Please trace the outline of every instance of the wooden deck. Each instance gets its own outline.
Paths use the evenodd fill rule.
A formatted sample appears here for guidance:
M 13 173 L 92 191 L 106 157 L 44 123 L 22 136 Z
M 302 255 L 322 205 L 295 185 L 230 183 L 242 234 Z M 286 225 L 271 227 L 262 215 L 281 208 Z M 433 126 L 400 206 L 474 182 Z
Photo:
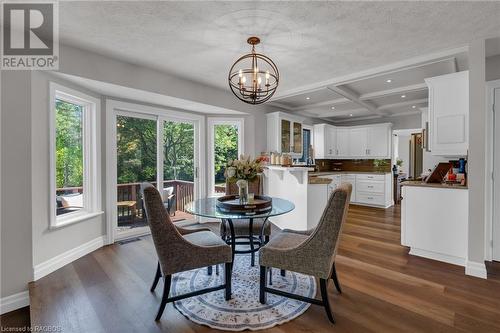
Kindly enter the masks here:
M 356 206 L 351 206 L 336 261 L 338 274 L 343 290 L 342 296 L 336 293 L 332 284 L 329 285 L 330 298 L 337 321 L 337 325 L 330 325 L 323 308 L 313 305 L 300 317 L 286 324 L 267 330 L 275 333 L 292 332 L 500 332 L 500 271 L 498 262 L 487 267 L 491 273 L 489 281 L 464 275 L 464 268 L 408 255 L 408 249 L 400 245 L 400 212 L 398 206 L 386 210 Z M 31 321 L 33 325 L 59 325 L 63 332 L 211 332 L 215 330 L 191 322 L 168 304 L 161 322 L 157 324 L 153 320 L 161 297 L 159 292 L 152 294 L 148 291 L 156 265 L 155 253 L 150 237 L 145 237 L 141 240 L 123 245 L 112 245 L 98 250 L 70 264 L 30 285 L 31 307 Z

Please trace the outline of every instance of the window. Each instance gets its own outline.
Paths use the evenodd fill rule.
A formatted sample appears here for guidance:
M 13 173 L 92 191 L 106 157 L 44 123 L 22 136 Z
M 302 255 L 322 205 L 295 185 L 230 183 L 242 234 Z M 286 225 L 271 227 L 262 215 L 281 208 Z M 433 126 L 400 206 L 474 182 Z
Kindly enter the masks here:
M 99 134 L 97 130 L 98 126 L 99 100 L 64 87 L 51 83 L 50 88 L 50 169 L 51 191 L 50 195 L 51 215 L 51 227 L 57 227 L 87 219 L 101 214 L 100 209 L 100 177 L 98 155 Z
M 237 159 L 243 152 L 243 128 L 244 120 L 240 118 L 236 119 L 220 118 L 209 118 L 208 122 L 209 144 L 209 196 L 217 196 L 225 193 L 225 178 L 224 174 L 227 161 Z

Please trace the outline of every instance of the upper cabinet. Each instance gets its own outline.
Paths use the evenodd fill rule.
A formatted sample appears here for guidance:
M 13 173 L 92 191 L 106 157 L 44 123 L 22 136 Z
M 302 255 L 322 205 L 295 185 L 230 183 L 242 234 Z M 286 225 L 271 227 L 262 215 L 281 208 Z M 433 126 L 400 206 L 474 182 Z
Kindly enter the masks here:
M 469 71 L 463 71 L 455 73 L 429 78 L 425 80 L 429 89 L 429 118 L 428 139 L 429 149 L 433 155 L 454 156 L 458 156 L 467 155 L 468 147 L 468 135 L 469 127 L 468 123 L 469 111 Z
M 344 159 L 365 158 L 370 158 L 391 159 L 391 136 L 392 124 L 388 123 L 383 124 L 379 124 L 363 126 L 345 127 L 337 127 L 326 124 L 319 124 L 314 126 L 314 138 L 315 158 L 320 159 L 331 159 L 340 158 Z
M 295 157 L 299 157 L 302 156 L 302 125 L 303 119 L 301 118 L 290 115 L 280 112 L 274 112 L 266 115 L 267 117 L 267 150 L 271 152 L 287 153 Z

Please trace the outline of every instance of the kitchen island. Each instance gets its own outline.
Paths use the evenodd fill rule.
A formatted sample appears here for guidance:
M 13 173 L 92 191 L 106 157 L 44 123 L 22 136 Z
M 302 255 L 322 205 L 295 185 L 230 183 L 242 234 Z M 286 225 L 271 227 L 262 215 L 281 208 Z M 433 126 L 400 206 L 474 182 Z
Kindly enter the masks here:
M 410 247 L 410 254 L 458 265 L 466 266 L 467 251 L 468 215 L 468 190 L 466 186 L 441 184 L 429 184 L 418 181 L 402 182 L 401 223 L 401 244 Z
M 282 217 L 275 217 L 271 220 L 282 229 L 306 230 L 313 228 L 317 225 L 329 198 L 330 193 L 336 189 L 340 184 L 347 183 L 352 184 L 351 203 L 370 206 L 386 208 L 392 205 L 392 178 L 391 173 L 383 172 L 360 172 L 338 171 L 314 172 L 314 168 L 306 167 L 295 167 L 267 166 L 264 171 L 264 193 L 271 196 L 280 197 L 292 201 L 296 207 L 294 211 Z

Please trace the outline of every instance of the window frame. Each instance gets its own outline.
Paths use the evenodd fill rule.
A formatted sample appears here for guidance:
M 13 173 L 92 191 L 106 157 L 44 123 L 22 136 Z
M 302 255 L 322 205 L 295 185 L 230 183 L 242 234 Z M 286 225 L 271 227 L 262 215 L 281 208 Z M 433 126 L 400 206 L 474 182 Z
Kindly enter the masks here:
M 207 191 L 208 197 L 214 197 L 221 196 L 224 194 L 214 192 L 215 183 L 214 179 L 215 175 L 214 169 L 215 165 L 215 161 L 214 157 L 215 151 L 214 152 L 215 144 L 215 134 L 214 130 L 216 125 L 234 125 L 238 127 L 238 157 L 243 154 L 245 154 L 244 145 L 244 118 L 216 117 L 207 117 L 207 130 L 208 138 L 207 142 L 209 146 L 207 150 L 208 152 L 208 158 L 207 162 L 208 168 L 207 174 L 208 182 Z
M 50 228 L 59 228 L 64 226 L 93 218 L 104 213 L 101 208 L 101 175 L 100 146 L 101 142 L 100 137 L 100 100 L 76 90 L 71 89 L 50 81 L 49 87 L 50 91 L 49 106 L 49 126 L 50 130 L 49 141 L 49 155 L 50 162 L 49 173 L 50 188 L 49 197 L 49 214 Z M 58 99 L 74 104 L 81 105 L 83 109 L 83 178 L 83 208 L 77 211 L 57 216 L 56 193 L 56 111 L 55 104 Z

